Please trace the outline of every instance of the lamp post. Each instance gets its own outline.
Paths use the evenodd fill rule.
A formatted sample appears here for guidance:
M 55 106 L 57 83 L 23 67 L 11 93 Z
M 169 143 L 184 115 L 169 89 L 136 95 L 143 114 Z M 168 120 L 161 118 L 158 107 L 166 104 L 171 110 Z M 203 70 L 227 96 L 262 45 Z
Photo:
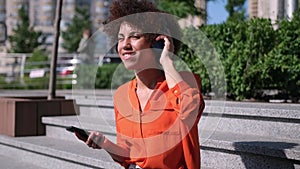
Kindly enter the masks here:
M 56 16 L 54 30 L 54 40 L 52 49 L 52 53 L 50 71 L 49 89 L 48 94 L 48 100 L 50 100 L 56 97 L 56 73 L 57 61 L 58 45 L 60 33 L 60 24 L 61 18 L 62 4 L 63 0 L 57 0 L 56 11 Z

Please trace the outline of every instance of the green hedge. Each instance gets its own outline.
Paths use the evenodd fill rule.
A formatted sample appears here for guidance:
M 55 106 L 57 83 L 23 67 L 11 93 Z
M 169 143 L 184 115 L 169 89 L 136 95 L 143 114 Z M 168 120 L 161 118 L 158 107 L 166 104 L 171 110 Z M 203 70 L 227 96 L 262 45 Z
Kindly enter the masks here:
M 36 78 L 30 78 L 28 73 L 24 77 L 24 84 L 22 85 L 24 89 L 47 89 L 49 85 L 49 77 L 50 75 L 46 73 L 44 77 Z M 43 51 L 39 50 L 34 50 L 32 54 L 32 56 L 27 59 L 27 63 L 30 62 L 34 63 L 41 62 L 49 62 L 49 59 L 47 55 Z M 46 69 L 50 69 L 50 65 L 48 64 L 41 64 L 39 65 L 27 65 L 25 66 L 25 70 L 38 69 L 42 69 L 40 68 Z
M 130 80 L 133 76 L 132 72 L 129 71 L 124 68 L 123 64 L 105 64 L 101 66 L 100 67 L 96 65 L 80 65 L 76 67 L 76 69 L 75 73 L 76 73 L 78 77 L 76 79 L 78 84 L 74 85 L 73 84 L 73 89 L 115 89 L 122 84 Z
M 189 28 L 184 31 L 184 39 L 187 43 L 182 49 L 179 55 L 189 64 L 192 70 L 200 75 L 202 79 L 202 92 L 207 93 L 212 92 L 214 83 L 211 77 L 218 76 L 218 72 L 209 72 L 206 70 L 210 69 L 209 60 L 213 54 L 219 56 L 225 73 L 226 85 L 223 87 L 219 85 L 221 91 L 226 91 L 228 97 L 237 100 L 249 99 L 253 98 L 258 99 L 263 99 L 263 91 L 277 89 L 280 93 L 282 98 L 295 100 L 299 99 L 300 85 L 300 32 L 300 18 L 298 11 L 291 21 L 283 20 L 278 23 L 279 28 L 274 30 L 270 20 L 256 18 L 243 22 L 228 22 L 218 25 L 211 25 L 203 26 L 198 29 L 193 28 Z M 213 49 L 207 46 L 207 41 L 203 36 L 203 32 L 212 43 Z

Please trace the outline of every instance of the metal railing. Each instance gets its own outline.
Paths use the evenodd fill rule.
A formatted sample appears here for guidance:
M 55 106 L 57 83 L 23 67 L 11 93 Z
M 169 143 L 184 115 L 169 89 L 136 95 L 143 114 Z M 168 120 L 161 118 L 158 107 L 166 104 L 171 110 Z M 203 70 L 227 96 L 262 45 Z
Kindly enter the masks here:
M 0 88 L 4 89 L 7 88 L 25 88 L 29 86 L 32 88 L 36 87 L 41 88 L 47 88 L 50 71 L 50 59 L 47 61 L 31 61 L 27 60 L 32 56 L 32 54 L 12 53 L 0 53 Z M 61 85 L 69 85 L 76 84 L 76 75 L 74 72 L 76 65 L 80 63 L 80 60 L 76 58 L 77 54 L 59 54 L 57 64 L 57 78 L 56 85 L 60 86 Z

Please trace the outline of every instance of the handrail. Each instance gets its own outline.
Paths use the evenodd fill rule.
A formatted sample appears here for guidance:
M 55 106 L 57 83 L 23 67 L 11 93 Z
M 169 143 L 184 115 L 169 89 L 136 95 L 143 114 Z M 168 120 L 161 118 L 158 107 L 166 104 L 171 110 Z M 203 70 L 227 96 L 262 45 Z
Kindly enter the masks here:
M 19 53 L 0 53 L 0 88 L 10 88 L 16 86 L 21 86 L 25 84 L 24 79 L 25 77 L 29 77 L 29 74 L 37 70 L 44 71 L 43 73 L 44 77 L 48 76 L 50 69 L 50 59 L 47 61 L 27 61 L 33 54 Z M 59 74 L 64 68 L 73 67 L 82 62 L 76 58 L 76 54 L 67 54 L 63 53 L 58 55 L 57 72 L 58 70 L 57 79 L 57 84 L 72 84 L 76 83 L 73 73 L 67 76 Z M 36 69 L 28 69 L 28 66 L 40 67 Z M 34 85 L 34 78 L 31 78 L 30 85 Z M 37 85 L 39 85 L 37 81 Z

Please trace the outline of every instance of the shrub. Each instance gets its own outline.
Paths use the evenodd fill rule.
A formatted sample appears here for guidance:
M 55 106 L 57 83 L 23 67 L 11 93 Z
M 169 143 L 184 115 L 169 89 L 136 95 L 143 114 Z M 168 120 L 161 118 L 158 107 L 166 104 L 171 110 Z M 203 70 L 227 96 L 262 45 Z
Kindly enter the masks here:
M 34 50 L 31 57 L 28 58 L 26 63 L 28 64 L 26 65 L 25 66 L 25 70 L 29 71 L 35 69 L 45 69 L 45 71 L 50 69 L 49 60 L 48 56 L 42 51 L 40 50 Z M 27 74 L 25 75 L 24 80 L 25 84 L 23 85 L 24 89 L 44 89 L 48 88 L 49 82 L 49 74 L 45 73 L 45 77 L 31 78 L 30 79 L 29 74 Z M 33 65 L 29 63 L 34 63 Z
M 188 42 L 182 48 L 179 54 L 182 59 L 188 64 L 192 71 L 200 74 L 202 81 L 202 92 L 206 94 L 213 91 L 222 92 L 226 91 L 229 98 L 236 100 L 251 99 L 251 98 L 262 99 L 263 95 L 262 91 L 273 89 L 280 91 L 285 95 L 285 98 L 299 99 L 300 80 L 300 35 L 300 16 L 298 11 L 292 21 L 283 20 L 279 22 L 279 28 L 275 31 L 269 19 L 262 19 L 256 18 L 243 22 L 239 22 L 229 21 L 219 25 L 208 25 L 199 27 L 199 29 L 191 28 L 184 29 L 184 42 Z M 222 70 L 214 63 L 220 63 L 224 70 L 227 84 L 223 86 L 214 80 L 221 79 L 220 74 Z M 218 58 L 219 55 L 220 62 L 211 59 Z M 206 38 L 210 39 L 210 43 Z M 220 89 L 213 89 L 216 87 Z
M 131 74 L 129 79 L 127 76 L 128 76 L 127 71 L 122 65 L 123 64 L 105 64 L 100 67 L 96 65 L 78 65 L 76 68 L 75 72 L 77 75 L 77 84 L 73 85 L 73 89 L 115 89 L 122 84 L 132 78 Z
M 95 84 L 95 88 L 100 89 L 109 89 L 111 88 L 111 84 L 114 72 L 117 66 L 117 64 L 104 64 L 103 66 L 98 69 Z

